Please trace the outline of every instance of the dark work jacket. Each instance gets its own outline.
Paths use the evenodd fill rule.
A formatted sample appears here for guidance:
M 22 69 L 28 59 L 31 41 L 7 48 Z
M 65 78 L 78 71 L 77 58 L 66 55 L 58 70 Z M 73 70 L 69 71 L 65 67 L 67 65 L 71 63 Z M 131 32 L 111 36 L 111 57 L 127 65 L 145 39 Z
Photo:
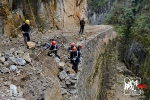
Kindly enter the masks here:
M 21 30 L 21 31 L 28 32 L 30 32 L 30 26 L 28 24 L 24 23 L 23 25 L 22 23 Z
M 72 50 L 73 48 L 71 45 L 68 49 L 68 50 Z
M 80 26 L 84 26 L 85 25 L 85 21 L 83 20 L 80 21 Z
M 77 50 L 80 51 L 81 50 L 78 45 Z
M 74 61 L 71 59 L 76 58 L 75 63 L 75 64 L 79 64 L 80 60 L 80 52 L 78 51 L 74 52 L 71 52 L 70 57 L 72 62 Z

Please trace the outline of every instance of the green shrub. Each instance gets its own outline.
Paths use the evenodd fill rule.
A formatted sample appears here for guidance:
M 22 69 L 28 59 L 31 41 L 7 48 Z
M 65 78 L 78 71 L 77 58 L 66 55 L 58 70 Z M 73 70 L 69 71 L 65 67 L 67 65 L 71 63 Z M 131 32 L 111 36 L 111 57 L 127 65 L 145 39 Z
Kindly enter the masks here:
M 88 5 L 90 9 L 94 12 L 99 13 L 99 9 L 103 6 L 107 6 L 108 2 L 108 0 L 88 0 L 87 3 L 88 1 Z

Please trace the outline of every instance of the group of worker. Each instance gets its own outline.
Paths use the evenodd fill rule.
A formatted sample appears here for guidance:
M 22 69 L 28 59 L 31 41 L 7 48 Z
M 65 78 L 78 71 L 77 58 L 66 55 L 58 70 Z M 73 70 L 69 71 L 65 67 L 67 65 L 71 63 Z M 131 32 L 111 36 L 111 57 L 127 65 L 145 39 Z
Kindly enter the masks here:
M 69 48 L 68 49 L 69 53 L 70 51 L 70 57 L 67 59 L 71 59 L 70 60 L 73 65 L 72 69 L 77 73 L 78 71 L 78 66 L 80 62 L 80 58 L 81 52 L 80 50 L 82 49 L 82 45 L 80 44 L 77 46 L 76 47 L 74 42 L 72 42 Z M 58 52 L 59 48 L 58 45 L 54 39 L 51 43 L 43 47 L 45 50 L 49 48 L 50 51 L 48 52 L 48 56 L 51 56 L 53 52 L 54 54 L 56 54 L 54 55 L 60 59 L 60 55 L 59 57 Z
M 74 45 L 76 44 L 72 42 L 70 47 L 68 49 L 70 53 L 70 57 L 69 58 L 71 62 L 73 65 L 73 69 L 77 74 L 78 68 L 78 66 L 80 62 L 80 57 L 81 53 L 80 51 L 82 47 L 82 45 L 80 44 L 77 46 Z M 23 34 L 24 39 L 25 43 L 26 44 L 29 40 L 30 42 L 30 29 L 31 31 L 30 25 L 30 21 L 28 20 L 26 20 L 25 23 L 22 24 L 21 28 L 20 28 Z M 55 43 L 57 42 L 53 40 L 52 42 L 44 47 L 44 49 L 48 49 L 48 47 L 50 51 L 48 52 L 48 56 L 51 56 L 53 52 L 54 54 L 56 54 L 54 55 L 60 59 L 60 55 L 59 57 L 58 52 L 59 48 L 57 43 Z M 80 21 L 80 29 L 79 34 L 83 34 L 84 27 L 85 23 L 84 18 Z
M 73 63 L 73 69 L 77 74 L 78 68 L 78 66 L 80 62 L 81 52 L 80 50 L 82 49 L 82 44 L 80 44 L 77 46 L 76 47 L 74 42 L 73 41 L 68 49 L 70 53 L 70 56 L 69 60 L 70 58 L 72 65 Z

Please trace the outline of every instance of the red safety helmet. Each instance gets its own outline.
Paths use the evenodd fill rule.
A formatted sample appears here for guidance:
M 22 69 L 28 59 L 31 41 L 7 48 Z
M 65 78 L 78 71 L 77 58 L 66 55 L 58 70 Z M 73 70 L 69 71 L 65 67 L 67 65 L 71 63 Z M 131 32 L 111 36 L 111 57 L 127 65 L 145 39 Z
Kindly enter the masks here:
M 56 41 L 52 41 L 52 45 L 55 46 L 56 45 Z
M 75 45 L 75 43 L 73 41 L 71 44 L 71 47 L 74 47 Z
M 78 49 L 74 46 L 72 50 L 74 51 L 72 52 L 76 52 L 77 50 Z
M 82 44 L 79 44 L 78 47 L 81 48 L 82 48 Z

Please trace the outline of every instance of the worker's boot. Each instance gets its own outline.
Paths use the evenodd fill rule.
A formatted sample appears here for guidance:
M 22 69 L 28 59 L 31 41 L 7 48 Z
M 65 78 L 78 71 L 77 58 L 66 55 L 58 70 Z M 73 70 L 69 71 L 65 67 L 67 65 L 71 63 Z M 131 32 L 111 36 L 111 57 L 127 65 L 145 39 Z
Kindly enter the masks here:
M 27 40 L 28 39 L 24 38 L 24 43 L 27 44 Z

